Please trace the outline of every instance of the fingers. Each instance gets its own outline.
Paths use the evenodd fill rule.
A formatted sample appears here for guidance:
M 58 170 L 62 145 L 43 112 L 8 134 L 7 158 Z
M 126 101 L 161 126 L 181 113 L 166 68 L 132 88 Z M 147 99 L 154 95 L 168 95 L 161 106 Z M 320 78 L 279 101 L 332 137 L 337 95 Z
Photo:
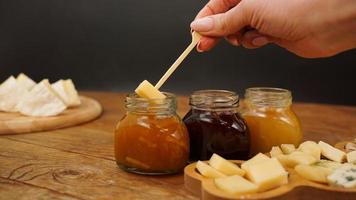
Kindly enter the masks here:
M 214 47 L 219 41 L 219 38 L 209 37 L 202 37 L 200 40 L 200 41 L 197 46 L 198 53 L 199 52 L 203 52 L 208 51 Z
M 241 45 L 245 47 L 245 48 L 252 49 L 258 48 L 268 44 L 268 43 L 272 42 L 270 38 L 269 37 L 262 34 L 255 30 L 250 30 L 252 31 L 246 31 L 248 32 L 244 33 L 241 39 Z
M 210 0 L 198 14 L 196 17 L 196 19 L 198 19 L 204 17 L 221 13 L 228 11 L 230 8 L 234 6 L 240 2 L 240 0 Z
M 228 35 L 230 35 L 239 31 L 245 26 L 247 25 L 246 21 L 246 17 L 240 3 L 233 8 L 225 13 L 217 14 L 197 19 L 191 23 L 191 28 L 205 36 L 216 37 L 224 37 Z

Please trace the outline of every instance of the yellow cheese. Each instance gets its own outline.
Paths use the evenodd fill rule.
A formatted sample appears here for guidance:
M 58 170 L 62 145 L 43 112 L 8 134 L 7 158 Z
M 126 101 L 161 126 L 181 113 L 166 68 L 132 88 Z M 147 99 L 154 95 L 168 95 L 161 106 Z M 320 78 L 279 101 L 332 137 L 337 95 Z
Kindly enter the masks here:
M 294 167 L 291 161 L 290 160 L 288 155 L 280 154 L 282 155 L 277 155 L 276 157 L 278 161 L 282 164 L 282 166 L 286 168 L 290 168 Z
M 224 174 L 229 175 L 227 176 L 236 175 L 243 176 L 245 173 L 245 171 L 241 169 L 235 164 L 227 160 L 216 154 L 213 154 L 209 161 L 209 165 L 216 169 Z
M 281 144 L 281 148 L 284 154 L 289 154 L 295 151 L 296 149 L 294 145 L 292 144 Z
M 275 158 L 272 158 L 267 160 L 256 163 L 248 167 L 246 171 L 247 177 L 254 183 L 258 185 L 258 191 L 265 191 L 279 186 L 288 183 L 288 174 L 283 167 L 279 161 Z
M 313 156 L 314 157 L 318 160 L 320 160 L 321 152 L 321 150 L 318 144 L 313 141 L 306 141 L 301 144 L 300 145 L 298 148 L 299 151 L 306 153 Z
M 356 164 L 356 151 L 352 151 L 346 154 L 347 160 L 348 163 L 352 163 Z
M 309 154 L 307 154 L 303 152 L 296 151 L 292 153 L 288 155 L 287 154 L 289 163 L 288 165 L 289 167 L 293 167 L 297 165 L 302 164 L 309 165 L 317 162 L 318 160 L 316 158 Z
M 325 157 L 333 161 L 340 162 L 340 163 L 343 162 L 346 156 L 346 153 L 322 141 L 321 142 L 320 140 L 318 144 L 321 149 L 321 154 Z
M 282 155 L 283 153 L 281 149 L 277 146 L 273 146 L 270 152 L 270 156 L 273 157 L 277 157 L 278 155 Z
M 235 176 L 231 176 L 223 178 L 218 178 L 214 180 L 216 186 L 220 189 L 226 192 L 233 194 L 244 194 L 253 193 L 257 192 L 258 188 L 257 185 L 247 180 L 240 176 L 236 175 Z
M 166 96 L 163 94 L 157 89 L 149 82 L 146 80 L 145 80 L 136 88 L 135 92 L 141 97 L 149 99 L 164 99 Z
M 218 178 L 225 177 L 227 176 L 212 167 L 205 163 L 201 161 L 198 161 L 196 165 L 196 169 L 198 170 L 200 174 L 208 178 Z
M 241 168 L 246 171 L 248 167 L 254 164 L 258 163 L 262 161 L 269 160 L 270 158 L 264 154 L 262 153 L 258 153 L 257 155 L 241 164 Z
M 323 183 L 327 183 L 327 176 L 333 171 L 330 169 L 326 169 L 328 168 L 321 167 L 314 165 L 297 165 L 294 169 L 299 175 L 308 180 Z

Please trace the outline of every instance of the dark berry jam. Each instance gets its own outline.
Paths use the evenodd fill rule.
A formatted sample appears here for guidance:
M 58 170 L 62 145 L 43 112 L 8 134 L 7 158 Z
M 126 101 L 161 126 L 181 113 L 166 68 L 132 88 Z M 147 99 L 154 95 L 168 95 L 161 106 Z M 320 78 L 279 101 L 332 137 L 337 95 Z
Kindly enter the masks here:
M 215 153 L 227 159 L 240 160 L 244 160 L 248 159 L 250 146 L 250 139 L 248 129 L 245 122 L 237 112 L 231 111 L 220 111 L 191 109 L 186 115 L 183 120 L 188 130 L 190 138 L 190 156 L 189 158 L 190 162 L 198 160 L 207 160 Z

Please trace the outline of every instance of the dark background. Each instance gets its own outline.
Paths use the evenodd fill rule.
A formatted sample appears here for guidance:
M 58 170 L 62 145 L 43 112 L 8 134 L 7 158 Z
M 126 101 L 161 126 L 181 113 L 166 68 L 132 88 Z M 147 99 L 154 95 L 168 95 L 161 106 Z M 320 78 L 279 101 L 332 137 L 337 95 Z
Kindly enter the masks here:
M 80 90 L 131 91 L 145 78 L 154 84 L 190 42 L 189 25 L 196 14 L 207 1 L 189 0 L 148 0 L 142 1 L 126 0 L 0 0 L 0 81 L 9 76 L 24 72 L 37 81 L 47 77 L 53 82 L 60 78 L 72 78 Z M 167 82 L 162 89 L 180 94 L 189 94 L 194 90 L 211 88 L 235 90 L 242 95 L 245 88 L 255 86 L 268 86 L 288 88 L 292 91 L 296 101 L 304 101 L 356 105 L 355 77 L 356 59 L 356 50 L 349 51 L 331 58 L 315 59 L 302 59 L 278 47 L 272 45 L 256 50 L 248 50 L 241 47 L 233 47 L 221 42 L 212 52 L 200 54 L 196 52 L 190 54 L 173 76 Z

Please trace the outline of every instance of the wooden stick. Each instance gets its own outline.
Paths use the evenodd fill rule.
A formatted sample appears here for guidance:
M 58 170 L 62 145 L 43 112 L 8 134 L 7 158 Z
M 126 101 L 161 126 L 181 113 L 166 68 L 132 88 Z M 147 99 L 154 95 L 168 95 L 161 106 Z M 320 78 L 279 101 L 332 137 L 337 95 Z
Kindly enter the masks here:
M 200 34 L 196 32 L 192 32 L 192 41 L 190 44 L 178 58 L 166 72 L 157 83 L 155 86 L 156 89 L 159 89 L 164 83 L 172 74 L 178 67 L 181 63 L 191 51 L 196 45 L 199 41 L 201 37 L 201 35 Z

